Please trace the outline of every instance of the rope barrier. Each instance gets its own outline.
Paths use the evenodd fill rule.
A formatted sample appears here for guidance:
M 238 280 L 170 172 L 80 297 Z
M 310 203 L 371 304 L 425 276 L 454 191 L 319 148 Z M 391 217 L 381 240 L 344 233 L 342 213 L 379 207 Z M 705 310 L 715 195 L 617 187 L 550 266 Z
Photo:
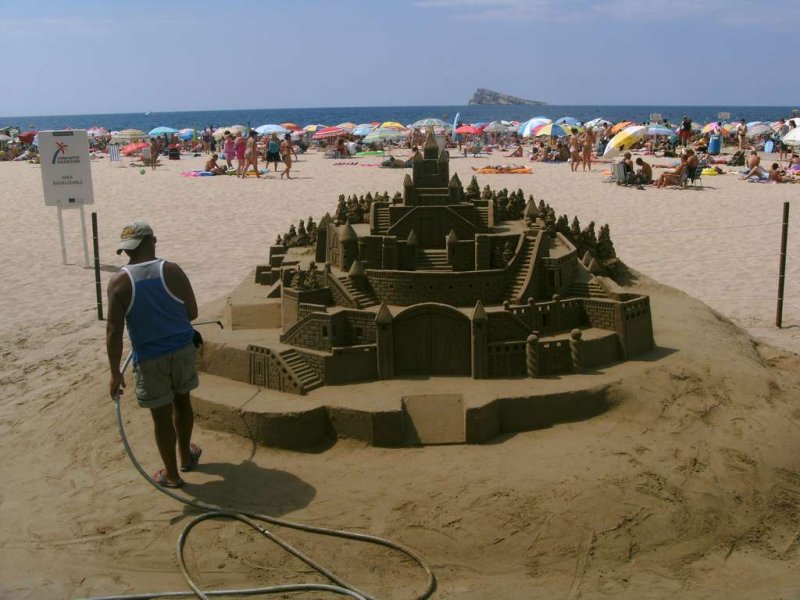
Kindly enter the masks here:
M 380 537 L 308 525 L 278 518 L 263 514 L 231 510 L 182 496 L 155 483 L 138 461 L 131 447 L 124 429 L 119 389 L 114 397 L 118 430 L 125 450 L 134 467 L 144 479 L 158 491 L 184 504 L 204 511 L 186 525 L 178 538 L 177 547 L 177 557 L 180 570 L 192 591 L 160 592 L 94 597 L 88 600 L 140 600 L 158 598 L 196 597 L 205 600 L 213 596 L 241 596 L 309 591 L 318 591 L 347 596 L 361 600 L 376 600 L 307 556 L 272 532 L 259 525 L 258 521 L 315 534 L 352 540 L 382 546 L 399 552 L 407 556 L 423 570 L 427 578 L 427 586 L 421 595 L 415 596 L 416 600 L 425 600 L 432 595 L 436 587 L 436 579 L 430 567 L 411 549 Z M 184 549 L 190 532 L 198 523 L 210 519 L 231 519 L 243 522 L 336 584 L 307 583 L 269 586 L 256 588 L 216 590 L 203 591 L 190 574 L 184 558 Z M 121 370 L 123 374 L 131 361 L 132 354 L 128 354 Z

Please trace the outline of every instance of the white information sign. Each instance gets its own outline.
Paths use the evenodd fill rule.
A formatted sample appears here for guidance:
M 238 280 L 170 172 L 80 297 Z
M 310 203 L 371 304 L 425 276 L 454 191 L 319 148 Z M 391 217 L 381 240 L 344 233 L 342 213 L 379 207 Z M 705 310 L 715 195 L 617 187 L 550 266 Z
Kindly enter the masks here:
M 717 116 L 719 120 L 726 120 L 730 119 L 731 115 L 730 112 L 719 112 Z
M 38 140 L 45 205 L 50 206 L 66 207 L 93 204 L 94 200 L 89 153 L 88 137 L 86 130 L 69 130 L 65 131 L 42 131 L 38 133 Z
M 659 113 L 652 113 L 654 114 L 650 114 L 650 123 L 657 123 L 655 124 L 661 123 L 662 119 L 662 115 Z

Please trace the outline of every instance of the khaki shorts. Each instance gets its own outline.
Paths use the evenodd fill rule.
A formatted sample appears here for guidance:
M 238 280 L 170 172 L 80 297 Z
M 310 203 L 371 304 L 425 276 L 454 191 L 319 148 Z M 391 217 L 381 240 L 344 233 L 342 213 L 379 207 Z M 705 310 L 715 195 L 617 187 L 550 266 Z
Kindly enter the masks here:
M 171 403 L 175 394 L 185 394 L 199 386 L 199 382 L 195 362 L 196 349 L 192 343 L 168 355 L 139 362 L 134 364 L 133 369 L 136 396 L 138 404 L 143 408 L 156 409 Z

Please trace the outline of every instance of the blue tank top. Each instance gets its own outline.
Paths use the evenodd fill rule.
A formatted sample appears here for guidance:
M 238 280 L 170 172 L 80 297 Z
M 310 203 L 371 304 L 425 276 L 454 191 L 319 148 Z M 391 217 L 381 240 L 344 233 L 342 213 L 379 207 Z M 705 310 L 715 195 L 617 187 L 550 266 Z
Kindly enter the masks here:
M 164 259 L 157 259 L 148 262 L 122 266 L 132 282 L 132 298 L 126 314 L 126 322 L 132 346 L 134 363 L 170 354 L 192 342 L 194 333 L 183 302 L 168 289 L 164 277 Z
M 278 141 L 274 140 L 270 140 L 268 144 L 268 152 L 272 153 L 276 153 L 278 152 L 280 147 L 280 143 Z

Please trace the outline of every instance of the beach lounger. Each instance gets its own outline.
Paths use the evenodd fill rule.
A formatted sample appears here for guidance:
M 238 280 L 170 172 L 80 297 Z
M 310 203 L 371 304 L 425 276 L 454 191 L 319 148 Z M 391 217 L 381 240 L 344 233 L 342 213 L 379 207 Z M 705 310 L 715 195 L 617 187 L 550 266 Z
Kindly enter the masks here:
M 619 185 L 628 185 L 629 183 L 627 180 L 626 175 L 625 164 L 621 163 L 611 163 L 611 176 L 608 182 L 616 183 Z
M 703 187 L 702 180 L 702 174 L 703 166 L 698 166 L 693 169 L 686 168 L 689 185 L 702 188 Z
M 109 165 L 114 164 L 119 167 L 123 166 L 121 159 L 120 146 L 117 144 L 110 144 L 108 148 L 109 150 Z

